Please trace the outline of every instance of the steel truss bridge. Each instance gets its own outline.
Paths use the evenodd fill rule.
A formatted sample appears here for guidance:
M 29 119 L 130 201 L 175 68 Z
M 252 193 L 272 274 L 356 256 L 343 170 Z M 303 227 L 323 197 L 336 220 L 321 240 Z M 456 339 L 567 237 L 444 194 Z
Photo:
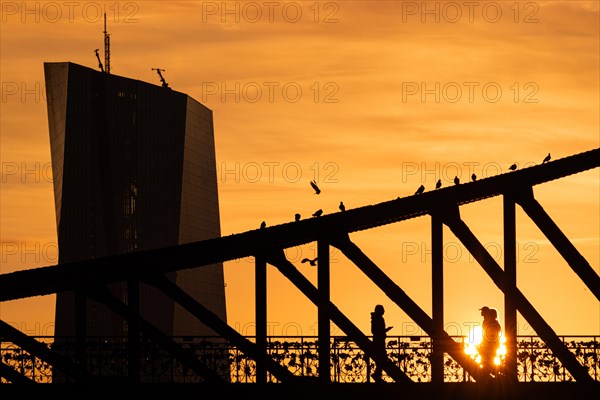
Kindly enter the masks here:
M 81 305 L 90 299 L 104 304 L 127 322 L 129 336 L 118 339 L 85 337 L 85 306 L 76 307 L 80 334 L 71 340 L 74 345 L 56 349 L 49 338 L 30 337 L 0 319 L 0 394 L 111 396 L 118 387 L 135 388 L 136 396 L 145 394 L 172 395 L 174 389 L 192 384 L 196 391 L 217 388 L 222 395 L 249 398 L 373 398 L 384 399 L 408 396 L 412 399 L 442 398 L 593 398 L 600 394 L 600 337 L 574 338 L 559 337 L 516 285 L 516 205 L 520 206 L 591 292 L 600 302 L 600 277 L 534 197 L 534 186 L 600 167 L 600 148 L 484 179 L 318 217 L 183 245 L 15 272 L 0 275 L 0 302 L 73 291 Z M 504 331 L 507 350 L 501 375 L 494 377 L 484 371 L 465 351 L 461 338 L 452 337 L 444 330 L 443 227 L 447 226 L 504 295 Z M 431 317 L 373 262 L 350 238 L 348 234 L 419 217 L 430 217 L 432 253 L 432 310 Z M 377 354 L 370 336 L 365 335 L 330 299 L 330 248 L 335 247 L 353 263 L 428 335 L 422 338 L 389 337 L 387 359 Z M 246 338 L 168 279 L 166 273 L 235 260 L 252 256 L 255 262 L 255 312 L 256 336 Z M 273 338 L 267 336 L 266 264 L 272 265 L 318 308 L 318 335 L 310 338 Z M 155 286 L 219 335 L 212 338 L 169 338 L 139 315 L 139 284 Z M 497 196 L 503 197 L 504 265 L 500 266 L 460 216 L 460 206 Z M 317 285 L 312 284 L 285 256 L 284 249 L 314 242 L 318 245 Z M 373 361 L 382 366 L 388 383 L 367 384 Z M 517 310 L 540 337 L 517 336 Z M 113 295 L 107 285 L 124 282 L 127 286 L 127 305 Z M 146 359 L 163 360 L 162 369 L 149 375 Z M 343 331 L 344 337 L 330 336 L 331 321 Z M 51 383 L 52 371 L 60 371 L 65 383 Z

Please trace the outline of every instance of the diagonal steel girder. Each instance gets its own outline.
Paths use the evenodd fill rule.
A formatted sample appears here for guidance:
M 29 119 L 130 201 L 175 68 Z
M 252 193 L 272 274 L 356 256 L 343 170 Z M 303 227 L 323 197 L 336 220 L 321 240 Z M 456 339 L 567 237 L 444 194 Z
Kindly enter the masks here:
M 473 256 L 499 289 L 507 296 L 512 296 L 518 310 L 550 348 L 555 356 L 557 356 L 565 367 L 578 382 L 591 382 L 592 378 L 586 369 L 578 361 L 543 318 L 517 287 L 505 287 L 505 273 L 460 217 L 457 205 L 456 208 L 443 216 L 444 222 Z
M 28 352 L 33 356 L 51 365 L 55 369 L 65 373 L 71 378 L 78 382 L 89 382 L 95 377 L 78 366 L 62 355 L 51 349 L 45 344 L 40 342 L 8 324 L 0 319 L 0 335 L 4 337 L 5 341 L 9 341 L 17 345 Z
M 0 376 L 6 379 L 10 382 L 14 384 L 35 384 L 35 382 L 29 378 L 22 374 L 18 372 L 13 368 L 11 366 L 7 365 L 0 358 Z
M 215 314 L 197 301 L 178 286 L 163 275 L 158 275 L 144 280 L 149 284 L 160 290 L 180 305 L 223 338 L 227 340 L 243 353 L 266 366 L 271 374 L 282 382 L 288 382 L 296 377 L 287 369 L 275 361 L 267 355 L 259 352 L 256 344 L 252 343 L 223 321 Z
M 343 234 L 338 236 L 331 242 L 333 246 L 337 248 L 367 276 L 394 302 L 431 337 L 437 337 L 437 332 L 432 318 L 423 310 L 393 281 L 354 243 L 350 240 L 348 236 Z M 448 353 L 455 360 L 477 381 L 485 380 L 489 375 L 483 373 L 479 365 L 471 358 L 466 354 L 462 345 L 454 340 L 443 330 L 439 342 L 442 346 L 442 350 Z
M 397 382 L 410 383 L 414 383 L 400 368 L 387 358 L 384 359 L 379 357 L 372 341 L 356 327 L 330 300 L 326 306 L 331 320 L 343 331 L 370 357 L 393 379 Z M 275 267 L 291 282 L 310 300 L 318 307 L 322 307 L 318 290 L 285 256 L 283 250 L 279 253 L 271 253 L 265 257 L 267 262 Z
M 547 213 L 538 201 L 533 197 L 533 191 L 530 187 L 529 190 L 515 197 L 515 201 L 520 205 L 525 212 L 534 222 L 573 270 L 581 279 L 591 292 L 600 300 L 600 278 L 585 258 L 576 248 Z
M 86 292 L 88 297 L 108 307 L 114 312 L 127 321 L 137 320 L 141 332 L 145 333 L 168 351 L 173 357 L 178 359 L 185 365 L 198 374 L 208 382 L 217 383 L 225 383 L 226 381 L 214 371 L 203 363 L 197 358 L 190 354 L 178 344 L 152 324 L 140 316 L 132 312 L 129 307 L 112 294 L 108 288 L 104 287 L 95 287 Z

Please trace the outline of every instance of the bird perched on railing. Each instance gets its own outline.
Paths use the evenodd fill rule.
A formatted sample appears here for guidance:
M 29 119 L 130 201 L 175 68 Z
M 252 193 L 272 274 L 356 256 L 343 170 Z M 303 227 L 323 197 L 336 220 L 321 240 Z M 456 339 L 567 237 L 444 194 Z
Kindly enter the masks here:
M 298 213 L 296 213 L 295 216 L 295 220 L 296 222 L 300 220 L 301 219 L 301 215 Z
M 437 189 L 439 189 L 442 185 L 441 179 L 438 179 L 438 180 L 435 187 Z
M 476 181 L 477 179 L 477 177 L 475 173 L 474 173 L 471 175 L 472 181 Z
M 455 176 L 454 181 L 455 185 L 459 185 L 460 183 L 460 178 L 459 180 L 458 176 Z
M 415 195 L 417 195 L 423 193 L 425 189 L 424 185 L 420 185 L 416 192 L 415 191 Z
M 311 214 L 315 217 L 318 217 L 322 215 L 323 214 L 323 210 L 321 209 L 317 210 L 315 213 Z
M 264 229 L 266 226 L 266 222 L 264 221 L 262 221 L 260 227 L 260 229 Z
M 512 164 L 509 168 L 509 170 L 513 171 L 517 169 L 517 165 L 516 164 Z
M 341 212 L 346 211 L 345 205 L 344 205 L 343 201 L 340 201 L 339 208 Z
M 543 160 L 542 164 L 550 161 L 551 159 L 551 155 L 549 152 L 548 154 Z

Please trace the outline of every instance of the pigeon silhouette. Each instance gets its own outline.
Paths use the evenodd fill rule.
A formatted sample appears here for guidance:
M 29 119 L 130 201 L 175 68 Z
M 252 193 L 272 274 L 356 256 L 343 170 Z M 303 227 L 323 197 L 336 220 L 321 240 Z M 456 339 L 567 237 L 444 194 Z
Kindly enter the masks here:
M 472 179 L 472 181 L 476 181 L 477 179 L 477 177 L 475 173 L 473 173 L 471 177 Z
M 314 190 L 317 195 L 321 193 L 321 192 L 320 188 L 319 188 L 314 180 L 310 182 L 311 186 Z
M 323 214 L 323 210 L 321 209 L 317 210 L 315 213 L 311 214 L 315 217 L 318 217 L 322 215 Z
M 544 159 L 542 163 L 545 163 L 550 161 L 551 160 L 551 156 L 549 152 L 548 154 Z
M 455 185 L 459 185 L 460 184 L 460 180 L 459 180 L 458 176 L 455 176 L 454 181 Z
M 260 226 L 261 229 L 264 229 L 266 226 L 266 222 L 264 221 L 263 220 Z
M 516 164 L 512 164 L 509 168 L 509 170 L 513 171 L 517 169 L 517 165 Z
M 415 195 L 417 195 L 423 193 L 425 189 L 424 185 L 420 185 L 416 192 L 415 191 Z
M 435 187 L 437 189 L 439 189 L 442 185 L 441 179 L 438 179 L 438 180 Z
M 296 213 L 295 216 L 295 220 L 296 222 L 300 220 L 301 216 L 300 214 Z
M 340 201 L 339 208 L 342 211 L 346 211 L 345 205 L 344 205 L 342 201 Z
M 317 265 L 318 257 L 317 257 L 313 259 L 312 260 L 307 258 L 303 258 L 301 262 L 303 263 L 307 263 L 308 262 L 311 266 L 315 266 Z

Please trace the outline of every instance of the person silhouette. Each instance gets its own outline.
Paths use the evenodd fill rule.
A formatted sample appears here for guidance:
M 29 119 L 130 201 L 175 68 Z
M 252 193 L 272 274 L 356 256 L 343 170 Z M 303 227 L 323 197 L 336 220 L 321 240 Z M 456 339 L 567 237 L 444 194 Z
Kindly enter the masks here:
M 392 326 L 386 327 L 385 321 L 383 316 L 385 312 L 383 305 L 377 304 L 371 314 L 371 332 L 373 336 L 373 342 L 376 349 L 376 354 L 382 358 L 387 358 L 386 343 L 387 332 L 393 328 Z M 376 364 L 375 369 L 372 376 L 376 382 L 383 382 L 382 375 L 382 366 Z
M 494 360 L 498 349 L 500 345 L 501 327 L 497 319 L 497 310 L 486 306 L 485 306 L 480 309 L 481 315 L 484 319 L 482 323 L 482 340 L 478 350 L 481 357 L 481 366 L 490 373 L 495 375 L 496 371 Z

